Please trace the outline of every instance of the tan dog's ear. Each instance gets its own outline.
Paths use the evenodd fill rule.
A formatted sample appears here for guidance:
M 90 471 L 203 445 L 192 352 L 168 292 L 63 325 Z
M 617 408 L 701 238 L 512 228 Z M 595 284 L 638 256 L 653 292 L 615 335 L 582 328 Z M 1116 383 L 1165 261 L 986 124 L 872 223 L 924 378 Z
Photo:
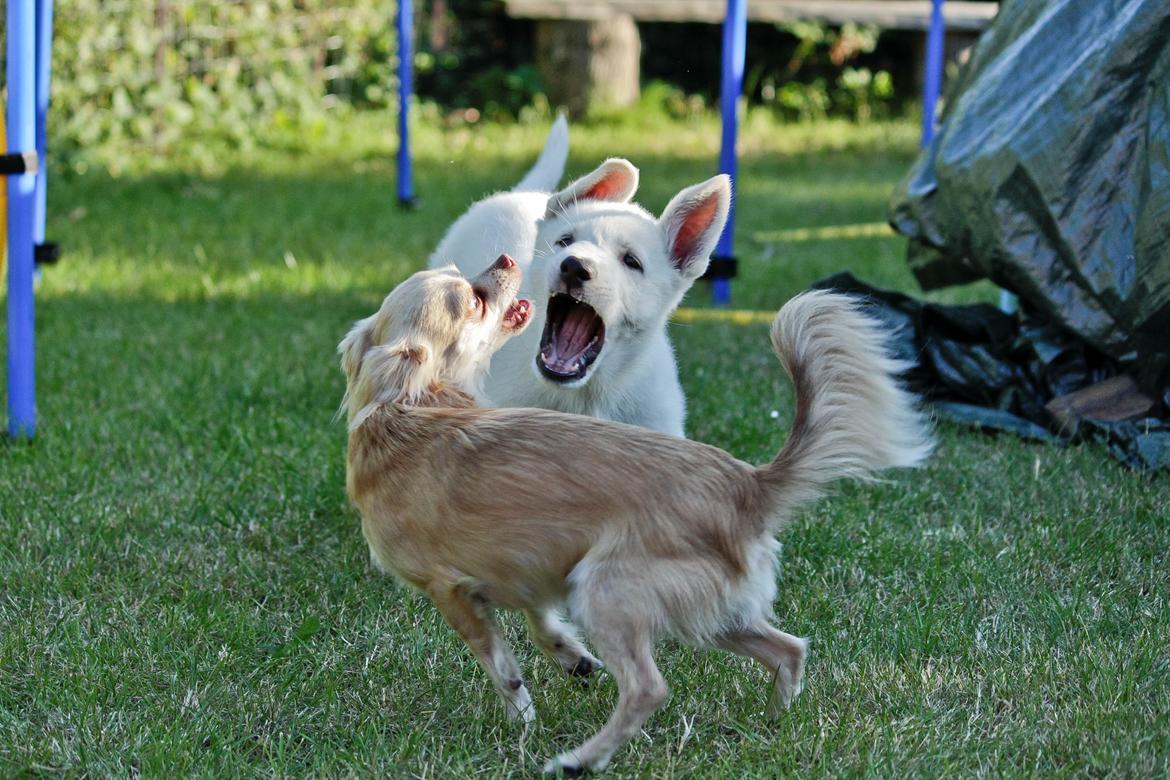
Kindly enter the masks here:
M 708 266 L 710 254 L 715 248 L 727 220 L 731 202 L 731 184 L 729 176 L 722 174 L 683 190 L 676 195 L 666 207 L 660 219 L 660 224 L 666 234 L 671 263 L 684 277 L 695 279 L 702 275 Z
M 548 202 L 545 218 L 556 215 L 578 202 L 593 200 L 624 203 L 629 201 L 637 190 L 639 175 L 638 169 L 625 159 L 611 158 L 602 163 L 596 170 L 574 181 L 564 189 L 552 195 Z
M 347 378 L 347 383 L 352 383 L 356 376 L 363 358 L 372 345 L 372 334 L 377 314 L 358 321 L 338 346 L 338 352 L 341 357 L 341 367 Z
M 351 411 L 355 411 L 372 402 L 390 402 L 414 404 L 430 390 L 436 378 L 431 349 L 425 345 L 402 340 L 389 345 L 374 347 L 366 353 L 353 389 L 350 405 Z

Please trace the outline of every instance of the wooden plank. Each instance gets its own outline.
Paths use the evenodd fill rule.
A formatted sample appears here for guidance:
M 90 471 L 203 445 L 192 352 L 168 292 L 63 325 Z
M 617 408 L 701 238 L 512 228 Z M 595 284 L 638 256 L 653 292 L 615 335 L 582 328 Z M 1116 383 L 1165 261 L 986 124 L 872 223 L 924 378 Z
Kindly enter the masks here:
M 818 21 L 832 26 L 850 22 L 875 25 L 887 29 L 924 30 L 929 27 L 931 4 L 928 0 L 748 0 L 748 18 L 752 21 L 779 23 L 798 21 Z M 582 21 L 604 19 L 619 14 L 629 15 L 638 21 L 693 22 L 721 23 L 726 10 L 726 0 L 504 0 L 506 14 L 518 18 L 578 20 Z M 982 31 L 990 24 L 998 8 L 998 2 L 948 0 L 944 5 L 944 16 L 948 30 Z
M 1126 375 L 1119 375 L 1051 400 L 1045 407 L 1067 430 L 1075 430 L 1077 420 L 1083 418 L 1106 421 L 1120 421 L 1140 417 L 1150 412 L 1155 405 L 1154 401 L 1141 393 L 1133 379 Z

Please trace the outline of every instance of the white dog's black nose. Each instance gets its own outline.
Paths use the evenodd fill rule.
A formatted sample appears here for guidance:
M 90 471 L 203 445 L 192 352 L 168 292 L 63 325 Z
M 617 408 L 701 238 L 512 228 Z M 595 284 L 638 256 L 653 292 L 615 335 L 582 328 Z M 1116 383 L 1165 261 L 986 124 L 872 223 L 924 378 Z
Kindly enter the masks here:
M 579 287 L 592 276 L 591 272 L 578 258 L 570 256 L 563 260 L 560 267 L 561 271 L 561 277 L 568 288 Z

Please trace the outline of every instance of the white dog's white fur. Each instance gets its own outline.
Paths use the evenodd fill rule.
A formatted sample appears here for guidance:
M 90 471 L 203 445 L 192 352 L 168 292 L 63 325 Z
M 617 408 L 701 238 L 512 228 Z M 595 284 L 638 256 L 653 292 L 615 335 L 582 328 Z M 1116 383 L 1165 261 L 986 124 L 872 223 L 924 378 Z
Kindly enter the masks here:
M 475 204 L 453 224 L 430 259 L 432 269 L 453 263 L 466 275 L 476 273 L 501 254 L 511 255 L 525 272 L 521 292 L 535 302 L 534 324 L 495 355 L 484 387 L 486 404 L 505 407 L 540 407 L 638 425 L 679 436 L 684 435 L 685 401 L 665 323 L 694 281 L 702 275 L 727 218 L 731 194 L 729 177 L 718 176 L 679 192 L 658 218 L 629 201 L 638 187 L 638 170 L 626 160 L 612 159 L 560 191 L 550 194 L 561 178 L 568 152 L 568 126 L 561 117 L 554 126 L 538 162 L 514 190 L 493 195 Z M 554 326 L 546 329 L 551 312 Z

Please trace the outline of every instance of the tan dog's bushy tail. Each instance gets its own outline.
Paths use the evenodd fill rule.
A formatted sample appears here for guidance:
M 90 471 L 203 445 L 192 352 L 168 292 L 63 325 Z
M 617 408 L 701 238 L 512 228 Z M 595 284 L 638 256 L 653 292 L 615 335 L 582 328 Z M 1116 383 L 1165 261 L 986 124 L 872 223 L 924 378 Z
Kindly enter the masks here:
M 774 461 L 758 470 L 759 479 L 771 495 L 773 510 L 779 517 L 821 494 L 827 484 L 841 478 L 872 479 L 876 471 L 890 467 L 913 467 L 921 464 L 931 453 L 933 446 L 927 421 L 917 408 L 916 398 L 901 387 L 896 377 L 908 367 L 889 355 L 880 324 L 860 311 L 856 300 L 845 295 L 814 290 L 793 298 L 776 314 L 771 327 L 771 340 L 776 354 L 793 382 L 796 400 L 795 420 L 788 439 Z

